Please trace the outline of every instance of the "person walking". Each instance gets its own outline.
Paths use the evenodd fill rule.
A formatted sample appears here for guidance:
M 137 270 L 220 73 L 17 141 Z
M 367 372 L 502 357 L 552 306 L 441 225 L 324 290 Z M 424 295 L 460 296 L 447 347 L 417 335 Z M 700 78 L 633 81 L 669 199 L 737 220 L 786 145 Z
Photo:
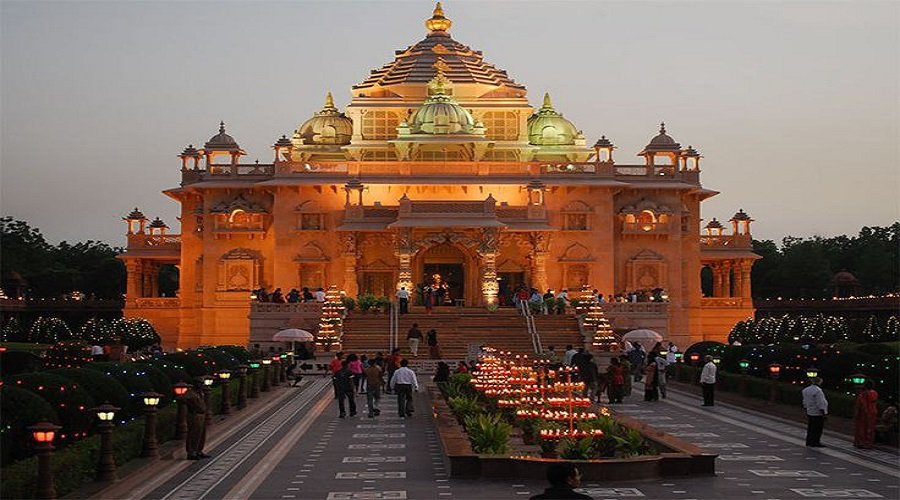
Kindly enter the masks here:
M 717 366 L 714 364 L 712 355 L 706 355 L 705 358 L 706 363 L 703 368 L 701 373 L 700 382 L 702 387 L 703 401 L 702 406 L 714 406 L 714 392 L 716 381 Z
M 412 396 L 413 391 L 418 391 L 418 384 L 416 375 L 414 371 L 408 368 L 408 360 L 404 359 L 400 362 L 400 367 L 394 373 L 390 381 L 389 386 L 397 393 L 398 409 L 398 415 L 402 418 L 407 418 L 411 417 L 414 410 Z
M 394 348 L 390 354 L 387 358 L 385 362 L 387 374 L 387 380 L 390 381 L 394 374 L 396 370 L 400 367 L 401 357 L 399 348 Z M 385 387 L 385 392 L 388 394 L 392 394 L 392 390 L 389 384 Z
M 343 365 L 343 352 L 338 351 L 334 356 L 329 365 L 329 370 L 333 378 L 332 378 L 334 393 L 334 398 L 337 399 L 339 391 L 334 378 L 341 369 Z
M 408 331 L 407 338 L 409 346 L 410 352 L 412 356 L 417 357 L 417 353 L 419 345 L 423 337 L 422 332 L 418 328 L 417 323 L 413 323 L 412 327 Z
M 657 364 L 653 361 L 648 361 L 643 371 L 644 377 L 645 392 L 644 393 L 644 401 L 658 401 L 659 397 L 657 374 Z
M 659 395 L 662 399 L 666 399 L 667 395 L 667 371 L 669 364 L 667 358 L 658 355 L 655 360 L 657 369 L 656 372 L 656 378 Z
M 553 463 L 547 469 L 547 478 L 550 483 L 549 487 L 545 489 L 543 493 L 535 495 L 530 497 L 531 500 L 547 500 L 551 499 L 588 500 L 592 499 L 593 497 L 575 491 L 581 484 L 581 473 L 575 466 L 569 463 L 563 462 L 561 463 Z
M 381 390 L 384 384 L 383 371 L 375 359 L 371 359 L 364 372 L 366 380 L 366 394 L 368 410 L 368 419 L 380 415 L 380 409 L 379 409 L 381 394 Z
M 198 460 L 204 458 L 209 458 L 209 456 L 203 452 L 206 438 L 206 417 L 207 407 L 201 392 L 203 389 L 202 379 L 194 382 L 192 387 L 185 396 L 185 404 L 187 412 L 187 435 L 185 441 L 185 446 L 188 460 Z
M 878 416 L 876 403 L 878 399 L 878 394 L 874 389 L 871 381 L 867 380 L 859 391 L 855 401 L 854 424 L 855 425 L 854 442 L 854 447 L 865 449 L 874 447 L 875 433 Z
M 429 348 L 429 354 L 431 359 L 438 359 L 441 357 L 438 342 L 436 329 L 431 329 L 427 332 L 426 341 Z
M 409 301 L 410 295 L 405 287 L 401 287 L 401 289 L 395 294 L 399 302 L 399 314 L 407 314 L 409 311 Z
M 823 431 L 825 418 L 828 412 L 828 403 L 824 393 L 820 387 L 822 379 L 818 377 L 810 378 L 810 384 L 801 391 L 803 406 L 806 412 L 808 421 L 806 439 L 806 446 L 813 447 L 823 447 L 820 441 Z
M 563 362 L 564 365 L 569 366 L 572 364 L 572 359 L 578 351 L 570 344 L 568 344 L 564 353 Z
M 345 359 L 342 363 L 342 367 L 333 377 L 333 383 L 337 392 L 337 396 L 339 409 L 339 418 L 346 418 L 345 400 L 349 400 L 350 417 L 356 416 L 357 412 L 354 393 L 353 374 L 349 368 L 349 361 Z
M 347 366 L 352 374 L 352 380 L 355 390 L 360 391 L 363 378 L 363 362 L 354 352 L 347 356 Z
M 634 348 L 629 354 L 629 360 L 631 363 L 632 372 L 634 377 L 634 381 L 637 382 L 641 381 L 644 366 L 647 359 L 647 355 L 642 345 L 638 342 L 633 343 Z
M 623 403 L 624 389 L 626 378 L 629 378 L 627 373 L 624 371 L 619 358 L 614 357 L 610 360 L 610 364 L 607 369 L 608 391 L 609 404 L 618 404 Z
M 625 378 L 623 386 L 623 396 L 626 397 L 630 396 L 632 393 L 632 369 L 631 364 L 627 356 L 623 355 L 619 357 L 620 363 Z
M 580 362 L 577 365 L 579 380 L 584 383 L 584 388 L 581 396 L 590 398 L 592 402 L 597 390 L 597 378 L 598 380 L 597 366 L 593 361 L 593 355 L 586 352 L 582 355 L 575 358 Z

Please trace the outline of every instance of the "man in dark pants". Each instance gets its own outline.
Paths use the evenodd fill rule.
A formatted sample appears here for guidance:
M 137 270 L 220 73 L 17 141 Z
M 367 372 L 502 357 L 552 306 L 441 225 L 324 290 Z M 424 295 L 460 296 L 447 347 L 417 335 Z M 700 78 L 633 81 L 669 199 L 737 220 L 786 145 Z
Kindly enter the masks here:
M 348 360 L 343 360 L 341 369 L 333 377 L 333 381 L 338 400 L 339 410 L 339 418 L 346 418 L 345 399 L 349 400 L 350 417 L 356 416 L 357 411 L 354 394 L 353 373 L 348 369 Z
M 205 445 L 206 433 L 206 414 L 207 408 L 200 391 L 204 389 L 201 381 L 195 383 L 193 388 L 184 396 L 187 412 L 187 435 L 185 440 L 185 444 L 188 460 L 196 460 L 210 457 L 202 451 Z
M 828 410 L 828 403 L 824 393 L 820 387 L 822 379 L 818 377 L 810 378 L 810 385 L 803 389 L 802 394 L 802 401 L 808 417 L 808 422 L 806 440 L 806 446 L 813 447 L 823 447 L 820 441 L 823 431 L 825 418 Z
M 402 418 L 407 418 L 412 416 L 413 408 L 412 394 L 413 390 L 418 391 L 418 387 L 417 378 L 414 371 L 408 368 L 408 360 L 404 359 L 400 362 L 400 368 L 395 371 L 390 381 L 389 386 L 397 393 L 398 403 L 398 415 Z
M 399 314 L 406 314 L 410 311 L 408 309 L 410 296 L 409 291 L 407 291 L 405 287 L 401 287 L 401 289 L 396 293 L 399 303 Z
M 706 363 L 703 368 L 701 373 L 700 382 L 702 387 L 703 401 L 704 401 L 702 406 L 714 406 L 714 392 L 716 381 L 717 367 L 715 364 L 711 355 L 707 355 L 705 358 Z

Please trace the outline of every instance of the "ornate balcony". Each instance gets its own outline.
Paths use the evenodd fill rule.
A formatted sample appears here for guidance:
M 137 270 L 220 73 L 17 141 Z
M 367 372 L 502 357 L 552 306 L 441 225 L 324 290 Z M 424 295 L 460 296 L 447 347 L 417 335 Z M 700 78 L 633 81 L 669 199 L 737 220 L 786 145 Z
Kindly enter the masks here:
M 161 259 L 178 259 L 180 256 L 181 240 L 181 234 L 175 234 L 155 235 L 139 233 L 127 234 L 127 245 L 125 255 L 130 256 L 143 257 Z

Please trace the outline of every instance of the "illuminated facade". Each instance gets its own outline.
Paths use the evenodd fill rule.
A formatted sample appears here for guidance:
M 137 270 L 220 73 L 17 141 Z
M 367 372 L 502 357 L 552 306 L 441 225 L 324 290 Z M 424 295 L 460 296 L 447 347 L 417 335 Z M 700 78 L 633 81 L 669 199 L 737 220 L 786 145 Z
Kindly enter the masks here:
M 700 153 L 671 139 L 663 125 L 640 154 L 640 164 L 622 165 L 613 160 L 614 145 L 604 135 L 591 147 L 579 129 L 558 111 L 546 93 L 536 110 L 529 102 L 526 88 L 483 59 L 482 54 L 452 39 L 450 25 L 439 5 L 426 23 L 428 34 L 352 89 L 350 102 L 342 112 L 328 93 L 323 108 L 273 144 L 274 160 L 271 164 L 242 164 L 243 151 L 224 127 L 199 150 L 190 145 L 181 153 L 182 186 L 164 192 L 181 203 L 181 235 L 169 235 L 161 223 L 149 224 L 139 211 L 128 216 L 128 282 L 126 315 L 154 319 L 168 346 L 247 342 L 250 291 L 260 287 L 289 289 L 337 284 L 351 296 L 363 293 L 391 296 L 401 285 L 411 289 L 438 276 L 450 285 L 447 296 L 473 307 L 500 302 L 517 284 L 556 289 L 580 290 L 585 283 L 607 295 L 642 289 L 664 289 L 670 301 L 610 305 L 606 313 L 615 328 L 651 327 L 684 344 L 703 338 L 723 339 L 735 321 L 752 315 L 749 271 L 756 256 L 750 251 L 750 218 L 741 211 L 734 215 L 730 232 L 713 220 L 701 231 L 700 202 L 716 194 L 700 185 Z M 178 298 L 157 297 L 156 275 L 161 264 L 179 265 L 180 289 Z M 701 291 L 701 268 L 710 268 L 713 286 L 705 298 Z

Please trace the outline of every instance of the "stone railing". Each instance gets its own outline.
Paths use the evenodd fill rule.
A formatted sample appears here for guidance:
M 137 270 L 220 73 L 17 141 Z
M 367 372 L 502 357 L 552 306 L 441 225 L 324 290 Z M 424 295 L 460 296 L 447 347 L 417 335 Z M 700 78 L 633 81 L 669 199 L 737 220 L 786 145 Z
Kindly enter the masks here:
M 752 301 L 749 299 L 744 299 L 740 297 L 705 297 L 701 299 L 701 307 L 712 308 L 735 308 L 752 307 Z
M 723 249 L 752 249 L 752 237 L 748 234 L 732 234 L 726 235 L 700 235 L 700 245 L 701 251 Z
M 605 314 L 638 314 L 647 315 L 666 316 L 668 312 L 668 302 L 626 302 L 624 303 L 612 302 L 602 304 L 602 309 Z
M 285 303 L 261 302 L 250 302 L 250 313 L 320 313 L 323 304 L 317 302 Z
M 170 249 L 179 250 L 181 243 L 181 234 L 154 235 L 139 233 L 135 233 L 127 235 L 127 245 L 129 249 L 136 248 L 159 249 Z
M 645 234 L 650 235 L 663 235 L 669 233 L 669 222 L 663 222 L 643 223 L 641 222 L 624 222 L 622 232 L 623 234 L 632 235 L 641 235 Z
M 149 309 L 159 309 L 180 308 L 180 298 L 176 297 L 147 297 L 143 298 L 128 299 L 127 301 L 128 305 L 132 305 L 136 308 Z

